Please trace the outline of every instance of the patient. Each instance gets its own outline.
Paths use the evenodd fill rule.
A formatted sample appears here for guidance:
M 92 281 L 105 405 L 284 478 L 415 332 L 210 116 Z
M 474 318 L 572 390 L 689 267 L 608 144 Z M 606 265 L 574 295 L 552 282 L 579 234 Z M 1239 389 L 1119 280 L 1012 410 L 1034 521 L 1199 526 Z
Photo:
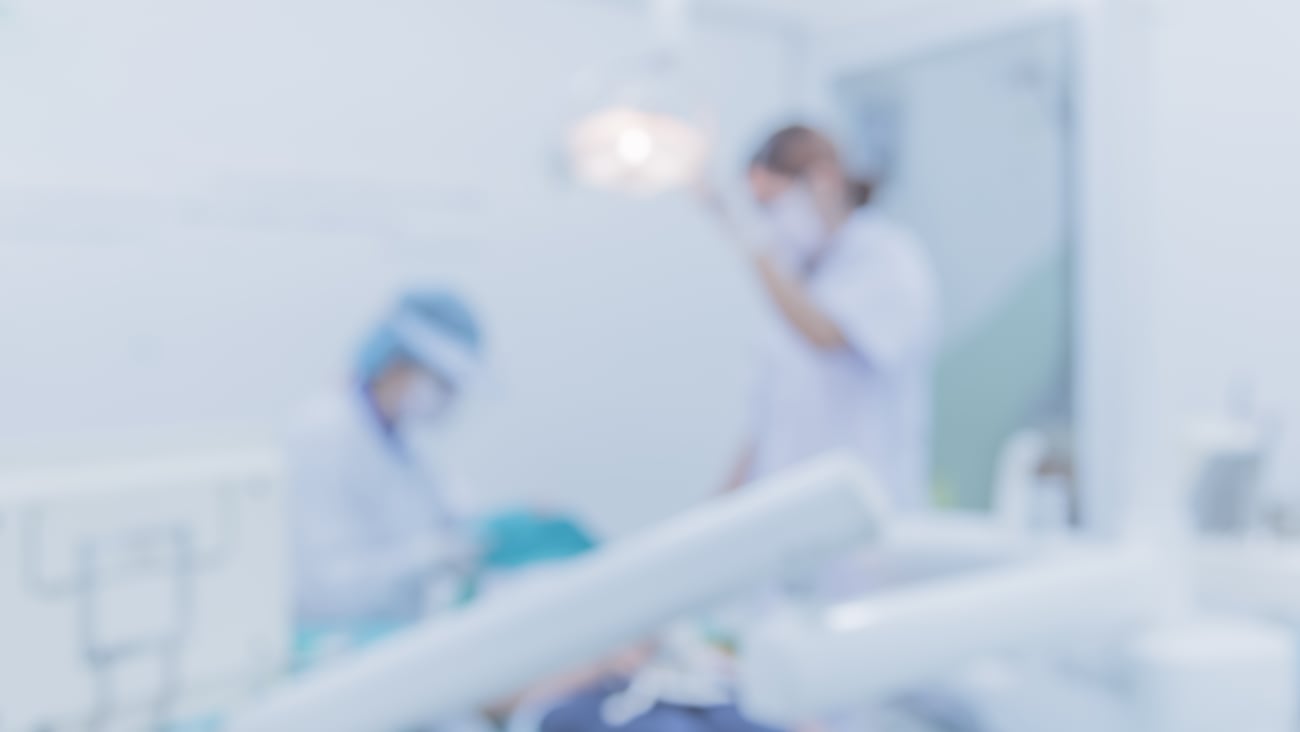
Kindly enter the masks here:
M 624 665 L 608 669 L 614 672 L 591 680 L 584 688 L 559 702 L 548 705 L 540 719 L 540 732 L 776 732 L 770 728 L 745 719 L 735 705 L 732 644 L 702 621 L 679 622 L 661 633 L 655 642 L 619 659 Z

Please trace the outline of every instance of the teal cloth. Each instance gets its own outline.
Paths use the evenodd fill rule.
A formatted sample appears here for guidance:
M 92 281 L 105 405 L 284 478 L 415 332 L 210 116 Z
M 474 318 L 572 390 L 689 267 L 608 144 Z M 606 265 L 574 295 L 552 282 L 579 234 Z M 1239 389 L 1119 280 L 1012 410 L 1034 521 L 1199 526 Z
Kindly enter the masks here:
M 529 565 L 572 558 L 594 549 L 598 543 L 580 524 L 569 518 L 545 515 L 525 510 L 515 510 L 494 515 L 482 521 L 477 528 L 478 539 L 484 547 L 483 564 L 487 569 L 517 569 Z

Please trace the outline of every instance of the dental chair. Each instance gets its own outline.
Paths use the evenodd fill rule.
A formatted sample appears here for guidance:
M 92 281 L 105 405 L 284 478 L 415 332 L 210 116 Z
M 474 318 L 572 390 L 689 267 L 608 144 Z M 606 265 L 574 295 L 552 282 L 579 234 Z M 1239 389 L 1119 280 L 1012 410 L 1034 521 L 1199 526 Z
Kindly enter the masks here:
M 850 461 L 832 457 L 750 491 L 725 497 L 643 534 L 615 543 L 535 582 L 514 586 L 458 613 L 444 617 L 294 683 L 230 721 L 229 732 L 278 732 L 301 729 L 316 732 L 390 732 L 457 720 L 466 712 L 486 707 L 546 677 L 589 663 L 643 640 L 680 617 L 727 600 L 772 579 L 797 574 L 856 545 L 876 541 L 888 523 L 886 501 L 866 470 Z
M 871 475 L 849 459 L 830 457 L 709 505 L 573 563 L 542 581 L 511 589 L 278 690 L 231 720 L 228 732 L 385 732 L 451 723 L 544 678 L 601 658 L 657 633 L 675 621 L 789 577 L 805 576 L 821 563 L 867 545 L 905 564 L 958 556 L 969 567 L 837 602 L 810 602 L 788 596 L 741 627 L 738 685 L 741 710 L 755 721 L 788 728 L 819 720 L 860 720 L 855 714 L 919 689 L 945 688 L 969 701 L 971 729 L 995 732 L 1086 729 L 1113 732 L 1291 732 L 1296 724 L 1296 654 L 1291 635 L 1248 619 L 1205 616 L 1191 589 L 1195 563 L 1167 547 L 1054 542 L 1051 548 L 1007 534 L 992 522 L 905 521 L 891 516 Z

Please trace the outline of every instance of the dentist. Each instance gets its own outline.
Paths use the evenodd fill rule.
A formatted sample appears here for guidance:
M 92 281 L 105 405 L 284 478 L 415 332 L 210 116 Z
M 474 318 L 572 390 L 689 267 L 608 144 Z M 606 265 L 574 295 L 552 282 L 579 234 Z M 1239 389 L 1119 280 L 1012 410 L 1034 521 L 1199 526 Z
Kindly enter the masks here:
M 825 452 L 839 450 L 858 455 L 878 472 L 900 508 L 922 508 L 928 503 L 928 451 L 931 402 L 931 371 L 938 336 L 939 302 L 937 281 L 925 248 L 910 231 L 873 206 L 873 184 L 852 177 L 829 137 L 806 126 L 791 126 L 774 133 L 754 155 L 748 173 L 748 187 L 767 224 L 757 234 L 738 225 L 718 196 L 707 199 L 751 264 L 772 308 L 759 354 L 760 372 L 747 443 L 728 486 L 733 489 Z

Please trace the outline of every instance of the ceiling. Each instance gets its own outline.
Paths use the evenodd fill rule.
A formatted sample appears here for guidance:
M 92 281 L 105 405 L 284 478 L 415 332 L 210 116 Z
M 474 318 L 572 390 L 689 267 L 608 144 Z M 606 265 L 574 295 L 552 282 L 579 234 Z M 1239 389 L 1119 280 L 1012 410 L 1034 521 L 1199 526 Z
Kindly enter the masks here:
M 643 13 L 661 3 L 666 7 L 682 7 L 698 22 L 728 26 L 746 26 L 800 34 L 822 35 L 860 28 L 864 25 L 882 21 L 910 20 L 940 10 L 957 10 L 982 3 L 1026 2 L 1031 0 L 580 0 L 584 2 L 608 3 L 612 2 L 630 8 L 639 8 Z
M 750 13 L 793 21 L 814 32 L 841 29 L 849 25 L 898 14 L 911 12 L 936 4 L 942 0 L 698 0 L 701 5 L 736 13 Z

